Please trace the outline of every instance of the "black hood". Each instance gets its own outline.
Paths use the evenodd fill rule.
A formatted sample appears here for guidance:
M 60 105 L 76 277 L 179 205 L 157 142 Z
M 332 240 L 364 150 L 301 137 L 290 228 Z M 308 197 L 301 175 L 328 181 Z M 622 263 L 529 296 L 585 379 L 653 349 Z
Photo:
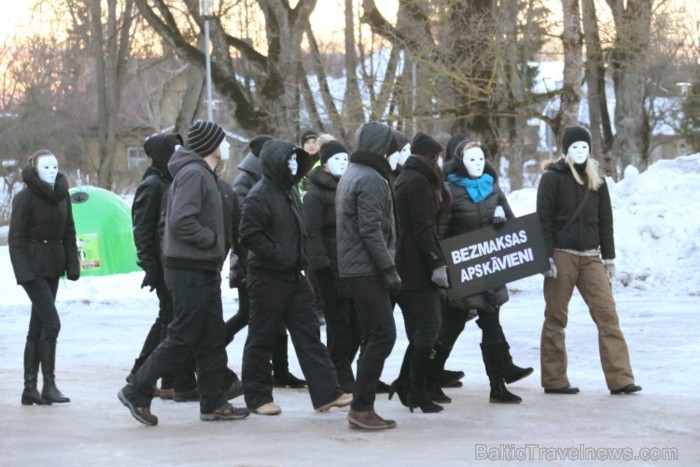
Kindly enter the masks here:
M 466 136 L 461 134 L 456 134 L 458 135 L 454 135 L 448 140 L 445 151 L 444 160 L 446 162 L 454 159 L 456 155 L 455 152 L 457 148 L 463 141 L 472 139 Z
M 40 179 L 36 170 L 29 163 L 23 167 L 21 173 L 22 179 L 29 189 L 30 189 L 41 196 L 53 202 L 57 202 L 61 200 L 67 195 L 69 188 L 68 181 L 64 174 L 58 173 L 53 187 L 48 183 Z
M 377 122 L 369 122 L 361 127 L 357 135 L 355 149 L 356 152 L 370 153 L 382 158 L 389 155 L 389 149 L 392 144 L 397 144 L 394 135 L 394 130 L 384 124 Z
M 262 173 L 263 177 L 270 179 L 283 189 L 287 190 L 299 182 L 304 178 L 311 167 L 311 162 L 309 154 L 302 149 L 290 143 L 278 140 L 270 140 L 263 145 L 260 156 Z M 296 154 L 298 167 L 297 174 L 292 176 L 287 165 L 290 157 L 293 153 Z
M 168 163 L 175 150 L 176 145 L 183 145 L 182 135 L 170 133 L 171 134 L 160 134 L 149 137 L 144 144 L 144 149 L 146 154 L 152 161 L 153 166 L 161 170 L 166 177 L 170 176 L 168 169 Z
M 210 171 L 211 169 L 205 160 L 197 153 L 185 147 L 179 147 L 172 156 L 168 164 L 168 169 L 174 178 L 182 168 L 191 163 L 200 164 Z
M 262 177 L 262 172 L 260 159 L 251 151 L 244 158 L 238 166 L 238 169 L 245 172 L 249 174 L 257 181 Z

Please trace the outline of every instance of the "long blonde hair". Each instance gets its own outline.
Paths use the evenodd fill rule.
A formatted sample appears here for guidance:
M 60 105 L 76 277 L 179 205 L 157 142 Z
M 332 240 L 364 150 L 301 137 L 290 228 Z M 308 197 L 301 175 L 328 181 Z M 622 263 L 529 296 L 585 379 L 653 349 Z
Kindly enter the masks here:
M 591 191 L 595 191 L 603 184 L 603 180 L 599 171 L 599 165 L 597 161 L 593 159 L 589 153 L 585 165 L 585 170 L 588 180 L 588 187 Z M 574 178 L 579 185 L 583 185 L 584 183 L 574 166 L 574 162 L 570 156 L 566 155 L 565 154 L 564 159 L 568 165 Z

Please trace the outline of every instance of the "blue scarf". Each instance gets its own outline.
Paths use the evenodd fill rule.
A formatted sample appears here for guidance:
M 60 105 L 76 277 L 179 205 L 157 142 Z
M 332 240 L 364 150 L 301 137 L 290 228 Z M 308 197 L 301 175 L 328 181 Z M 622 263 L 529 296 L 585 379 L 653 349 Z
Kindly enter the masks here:
M 453 183 L 463 187 L 475 203 L 478 203 L 482 201 L 492 192 L 493 186 L 493 177 L 487 174 L 483 174 L 480 178 L 476 179 L 464 178 L 460 177 L 454 173 L 448 174 L 448 180 Z

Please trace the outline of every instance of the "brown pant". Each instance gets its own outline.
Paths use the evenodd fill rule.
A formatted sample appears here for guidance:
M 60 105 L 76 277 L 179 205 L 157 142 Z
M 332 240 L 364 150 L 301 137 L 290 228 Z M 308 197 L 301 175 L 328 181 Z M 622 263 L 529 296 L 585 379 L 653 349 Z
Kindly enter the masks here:
M 575 285 L 588 307 L 592 318 L 598 329 L 599 354 L 608 389 L 615 390 L 634 383 L 628 350 L 624 337 L 620 329 L 615 303 L 603 263 L 599 257 L 584 257 L 556 250 L 553 257 L 557 268 L 557 279 L 544 278 L 545 316 L 541 338 L 541 383 L 544 388 L 562 388 L 570 385 L 567 375 L 567 353 L 565 343 L 565 332 L 568 316 L 568 306 Z

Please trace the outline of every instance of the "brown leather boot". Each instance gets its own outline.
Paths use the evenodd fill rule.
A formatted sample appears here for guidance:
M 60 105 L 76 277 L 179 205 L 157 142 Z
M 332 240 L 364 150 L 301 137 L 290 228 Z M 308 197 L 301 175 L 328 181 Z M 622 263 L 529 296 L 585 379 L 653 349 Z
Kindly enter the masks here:
M 351 409 L 347 416 L 350 428 L 354 429 L 375 430 L 379 430 L 395 428 L 397 423 L 393 420 L 387 420 L 380 417 L 373 410 L 365 411 L 358 411 Z

